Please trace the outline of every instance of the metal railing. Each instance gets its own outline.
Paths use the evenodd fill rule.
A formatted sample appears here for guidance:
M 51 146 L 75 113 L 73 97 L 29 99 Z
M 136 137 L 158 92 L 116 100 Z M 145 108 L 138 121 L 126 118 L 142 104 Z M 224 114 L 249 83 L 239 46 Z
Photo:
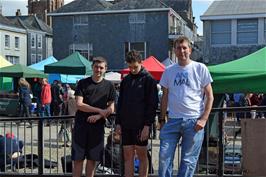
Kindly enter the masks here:
M 4 118 L 0 120 L 0 134 L 4 136 L 0 140 L 0 176 L 18 176 L 22 175 L 37 176 L 71 176 L 71 160 L 69 160 L 71 153 L 71 132 L 73 125 L 74 116 L 60 116 L 61 117 L 38 118 L 40 117 L 22 118 L 18 117 Z M 247 117 L 246 115 L 255 110 L 257 113 L 262 112 L 266 112 L 266 106 L 262 107 L 249 107 L 227 108 L 213 108 L 206 129 L 205 138 L 195 176 L 243 176 L 241 146 L 241 136 L 235 134 L 240 128 L 239 123 L 236 117 L 236 113 L 243 113 L 241 118 Z M 150 147 L 149 153 L 151 157 L 150 160 L 153 165 L 153 169 L 149 175 L 158 175 L 158 163 L 159 141 L 158 137 L 153 140 L 152 135 L 149 141 Z M 122 173 L 122 159 L 120 162 L 120 170 L 114 170 L 113 158 L 110 166 L 104 169 L 105 163 L 105 152 L 103 158 L 103 163 L 98 168 L 97 175 L 116 175 L 120 176 Z M 106 128 L 105 142 L 107 142 L 107 138 L 110 132 L 114 130 L 114 115 L 108 119 L 109 124 Z M 176 173 L 180 159 L 180 146 L 178 146 L 175 156 L 174 167 L 174 173 Z M 19 147 L 19 139 L 24 144 L 23 148 Z M 112 143 L 112 149 L 116 144 Z M 13 157 L 14 153 L 18 156 Z M 4 146 L 1 146 L 1 141 Z M 11 142 L 9 146 L 6 145 Z M 113 157 L 113 150 L 111 156 Z M 59 132 L 63 132 L 61 135 Z M 8 132 L 8 138 L 6 135 Z

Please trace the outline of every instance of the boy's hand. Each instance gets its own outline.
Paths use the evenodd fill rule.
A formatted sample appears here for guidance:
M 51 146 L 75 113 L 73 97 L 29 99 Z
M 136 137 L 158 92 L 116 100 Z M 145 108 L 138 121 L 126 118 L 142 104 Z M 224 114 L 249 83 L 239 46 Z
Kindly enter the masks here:
M 87 120 L 87 122 L 91 123 L 95 123 L 96 122 L 100 119 L 101 119 L 102 116 L 99 114 L 95 115 L 93 115 L 88 117 Z
M 140 140 L 143 141 L 147 140 L 149 137 L 149 131 L 150 127 L 148 126 L 144 126 L 143 130 L 141 131 L 141 135 Z
M 122 131 L 121 133 L 121 126 L 118 124 L 117 123 L 115 130 L 115 132 L 119 135 L 121 135 Z

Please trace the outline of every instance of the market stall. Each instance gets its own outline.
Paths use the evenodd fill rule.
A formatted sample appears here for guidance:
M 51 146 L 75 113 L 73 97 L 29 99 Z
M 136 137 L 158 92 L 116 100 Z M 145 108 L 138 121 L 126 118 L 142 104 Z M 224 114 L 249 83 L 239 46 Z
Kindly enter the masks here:
M 154 78 L 155 79 L 158 81 L 159 81 L 165 69 L 165 66 L 156 59 L 155 57 L 151 56 L 149 57 L 148 58 L 144 60 L 142 64 L 145 69 L 150 72 L 150 73 Z M 122 70 L 121 69 L 122 78 L 126 76 L 129 72 L 129 69 L 127 68 Z
M 90 76 L 92 73 L 92 69 L 91 67 L 92 63 L 86 59 L 86 58 L 79 54 L 79 52 L 74 52 L 74 53 L 67 57 L 57 62 L 47 65 L 44 66 L 44 72 L 47 73 L 57 73 L 71 75 L 85 75 Z
M 53 83 L 54 80 L 58 80 L 62 82 L 63 83 L 76 83 L 76 81 L 81 79 L 85 76 L 83 75 L 71 75 L 56 73 L 49 73 L 48 76 L 48 81 L 49 83 Z M 39 71 L 44 71 L 45 64 L 46 65 L 47 65 L 58 62 L 58 60 L 52 56 L 49 57 L 35 64 L 28 66 L 31 68 L 35 69 Z
M 16 116 L 18 112 L 17 109 L 19 104 L 17 90 L 16 92 L 18 85 L 17 87 L 17 82 L 20 77 L 29 78 L 36 78 L 34 77 L 41 78 L 47 78 L 47 75 L 42 72 L 38 71 L 34 69 L 29 68 L 20 64 L 16 64 L 14 65 L 8 66 L 1 68 L 0 73 L 0 77 L 12 77 L 14 80 L 14 88 L 13 90 L 8 92 L 3 92 L 5 91 L 0 92 L 0 115 L 15 116 Z
M 7 91 L 12 90 L 12 78 L 8 77 L 0 77 L 0 91 Z M 7 66 L 11 66 L 12 64 L 3 57 L 0 54 L 0 68 L 6 67 Z

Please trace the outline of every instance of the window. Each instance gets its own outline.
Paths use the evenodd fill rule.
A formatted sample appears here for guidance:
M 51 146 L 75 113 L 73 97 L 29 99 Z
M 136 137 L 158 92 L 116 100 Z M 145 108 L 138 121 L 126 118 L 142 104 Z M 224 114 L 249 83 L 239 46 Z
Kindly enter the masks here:
M 130 14 L 129 15 L 129 23 L 137 24 L 141 24 L 145 23 L 146 20 L 145 15 L 144 13 L 132 13 Z
M 183 34 L 181 30 L 182 28 L 182 24 L 180 20 L 174 16 L 172 16 L 172 23 L 170 27 L 170 34 L 175 35 L 179 34 L 181 35 Z
M 19 37 L 15 37 L 15 48 L 18 49 L 20 48 L 20 42 Z
M 36 47 L 36 35 L 35 34 L 31 34 L 31 47 L 34 48 Z
M 6 55 L 6 58 L 10 63 L 15 64 L 19 64 L 19 57 L 17 56 Z
M 238 20 L 237 23 L 237 44 L 257 44 L 258 42 L 258 20 L 256 19 L 246 19 L 242 20 Z
M 93 45 L 89 43 L 85 44 L 87 43 L 83 44 L 71 44 L 69 48 L 70 50 L 70 54 L 75 52 L 79 52 L 81 55 L 90 60 L 92 60 L 93 56 Z
M 37 63 L 41 61 L 42 61 L 42 54 L 38 54 L 37 59 Z
M 10 36 L 9 35 L 5 35 L 5 47 L 10 48 Z
M 215 45 L 224 44 L 231 44 L 231 21 L 229 20 L 221 20 L 219 21 L 215 21 L 211 22 L 211 44 Z
M 142 60 L 143 59 L 147 58 L 146 57 L 146 42 L 133 42 L 135 43 L 126 42 L 125 45 L 125 56 L 129 51 L 133 50 L 137 50 L 136 51 L 140 52 Z
M 75 15 L 74 18 L 74 25 L 88 25 L 88 15 Z
M 35 64 L 36 62 L 36 54 L 31 54 L 31 64 Z
M 37 42 L 37 46 L 38 48 L 42 48 L 42 35 L 38 35 Z

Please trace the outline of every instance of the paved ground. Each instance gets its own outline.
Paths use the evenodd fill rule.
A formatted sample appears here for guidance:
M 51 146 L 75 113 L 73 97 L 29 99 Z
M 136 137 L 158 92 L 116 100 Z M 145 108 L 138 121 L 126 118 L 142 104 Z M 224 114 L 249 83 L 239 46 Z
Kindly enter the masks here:
M 60 129 L 61 123 L 52 123 L 52 125 L 44 127 L 44 155 L 45 159 L 51 160 L 59 163 L 59 167 L 51 170 L 51 172 L 56 173 L 61 173 L 62 171 L 61 161 L 61 157 L 71 154 L 71 147 L 65 147 L 63 141 L 58 140 L 58 133 Z M 34 122 L 32 128 L 29 128 L 29 123 L 20 123 L 18 127 L 18 124 L 13 121 L 12 126 L 10 122 L 5 124 L 0 123 L 0 134 L 4 134 L 8 132 L 14 133 L 20 140 L 24 141 L 24 145 L 23 154 L 38 154 L 37 147 L 38 143 L 37 124 Z M 152 147 L 152 152 L 151 152 L 154 171 L 157 172 L 158 166 L 159 146 L 159 142 L 158 138 L 149 141 Z M 106 138 L 111 130 L 111 129 L 107 127 L 105 131 L 106 133 Z M 177 152 L 174 164 L 178 164 L 178 154 Z M 45 172 L 50 173 L 50 170 L 45 170 Z M 177 170 L 177 165 L 175 165 L 174 169 Z M 33 172 L 37 172 L 36 168 Z M 1 119 L 5 117 L 0 117 Z M 24 170 L 19 170 L 22 172 Z
M 44 134 L 44 155 L 45 159 L 54 161 L 58 163 L 58 168 L 51 169 L 45 169 L 45 173 L 62 173 L 61 157 L 71 154 L 71 147 L 65 147 L 63 142 L 58 140 L 58 133 L 60 129 L 61 124 L 54 123 L 49 126 L 45 126 L 43 134 Z M 11 123 L 4 124 L 0 122 L 0 134 L 2 135 L 8 132 L 12 132 L 21 140 L 23 140 L 25 145 L 23 150 L 23 154 L 38 154 L 37 149 L 38 140 L 37 133 L 37 124 L 34 122 L 32 128 L 28 128 L 29 123 L 20 123 L 19 126 L 14 121 L 11 126 Z M 227 144 L 231 146 L 241 146 L 241 137 L 239 136 L 234 140 L 234 134 L 235 130 L 232 130 L 232 127 L 235 128 L 234 120 L 228 120 L 226 124 L 225 123 L 225 127 L 227 138 Z M 159 145 L 159 139 L 149 140 L 152 145 L 152 161 L 155 172 L 157 173 L 158 167 Z M 217 149 L 209 149 L 210 157 L 217 157 Z M 175 156 L 174 167 L 174 171 L 177 171 L 178 163 L 178 153 L 176 152 Z M 107 137 L 111 129 L 106 128 L 106 137 Z M 24 168 L 18 171 L 20 172 L 24 172 Z M 31 172 L 31 170 L 27 168 L 27 172 Z M 34 169 L 33 172 L 37 172 L 37 169 Z M 0 118 L 4 118 L 1 115 Z M 235 127 L 239 129 L 239 126 Z

